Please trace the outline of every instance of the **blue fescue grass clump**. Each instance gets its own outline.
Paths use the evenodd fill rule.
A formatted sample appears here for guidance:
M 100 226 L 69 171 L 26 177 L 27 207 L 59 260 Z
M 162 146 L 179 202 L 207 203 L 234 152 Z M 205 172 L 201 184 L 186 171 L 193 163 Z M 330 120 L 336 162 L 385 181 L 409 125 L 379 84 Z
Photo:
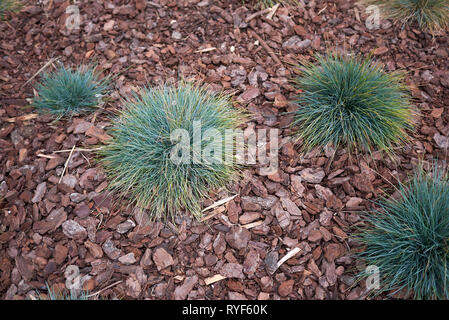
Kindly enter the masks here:
M 384 15 L 388 18 L 399 21 L 402 23 L 417 23 L 421 29 L 428 30 L 432 32 L 447 28 L 449 25 L 449 0 L 362 0 L 368 5 L 375 5 L 379 7 Z
M 41 83 L 37 87 L 38 95 L 33 102 L 33 106 L 42 111 L 50 113 L 59 117 L 79 115 L 93 110 L 98 106 L 107 90 L 109 85 L 109 77 L 101 79 L 95 68 L 81 66 L 76 69 L 72 69 L 62 66 L 52 73 L 44 73 Z
M 82 290 L 81 289 L 78 293 L 74 290 L 59 290 L 53 289 L 47 284 L 46 283 L 47 295 L 47 299 L 45 300 L 89 300 L 89 295 L 88 291 Z M 39 292 L 37 292 L 38 297 L 40 298 L 41 296 Z
M 16 0 L 0 0 L 0 20 L 1 20 L 5 18 L 5 13 L 8 12 L 15 12 L 19 11 L 22 6 L 20 2 Z
M 300 4 L 299 1 L 300 0 L 258 0 L 259 4 L 262 8 L 271 8 L 275 6 L 276 4 L 287 5 L 296 5 L 296 6 Z
M 48 293 L 48 299 L 51 300 L 89 300 L 88 293 L 84 291 L 83 291 L 78 295 L 72 292 L 69 293 L 65 292 L 62 293 L 53 291 L 54 290 L 49 290 Z
M 201 156 L 193 146 L 194 140 L 194 122 L 201 122 L 201 134 L 204 135 L 209 129 L 213 129 L 223 136 L 226 129 L 234 129 L 244 122 L 244 114 L 233 107 L 227 96 L 210 92 L 203 88 L 187 83 L 180 83 L 177 87 L 170 85 L 143 89 L 125 102 L 125 108 L 116 121 L 110 134 L 114 139 L 99 152 L 109 178 L 111 190 L 117 194 L 128 197 L 131 204 L 146 209 L 151 220 L 161 220 L 172 219 L 184 209 L 196 218 L 201 219 L 201 201 L 208 197 L 208 192 L 214 189 L 224 187 L 238 173 L 238 164 L 234 161 L 202 161 Z M 178 143 L 170 137 L 177 129 L 183 129 L 189 141 L 184 156 L 191 155 L 190 161 L 175 162 L 172 158 L 173 150 Z M 202 148 L 214 144 L 220 148 L 230 142 L 221 139 L 210 141 L 206 139 L 200 143 Z
M 373 212 L 364 214 L 363 217 L 366 224 L 355 238 L 364 245 L 365 250 L 357 255 L 369 265 L 374 265 L 379 268 L 381 288 L 378 293 L 389 292 L 393 294 L 397 292 L 405 293 L 416 299 L 449 299 L 449 184 L 446 175 L 435 167 L 432 173 L 425 173 L 422 169 L 418 170 L 409 183 L 399 184 L 398 191 L 400 196 L 397 200 L 391 199 L 383 199 L 378 202 L 378 209 Z
M 301 73 L 299 77 L 293 81 L 301 93 L 297 100 L 298 108 L 294 114 L 293 126 L 297 126 L 297 137 L 303 140 L 303 148 L 307 151 L 319 146 L 347 147 L 350 151 L 356 149 L 370 152 L 374 149 L 383 150 L 390 153 L 395 146 L 407 139 L 406 129 L 412 128 L 413 119 L 410 99 L 406 86 L 402 83 L 403 76 L 400 72 L 387 73 L 378 65 L 372 62 L 370 58 L 365 59 L 355 56 L 345 56 L 335 53 L 331 53 L 325 56 L 317 55 L 317 63 L 306 62 L 299 68 Z

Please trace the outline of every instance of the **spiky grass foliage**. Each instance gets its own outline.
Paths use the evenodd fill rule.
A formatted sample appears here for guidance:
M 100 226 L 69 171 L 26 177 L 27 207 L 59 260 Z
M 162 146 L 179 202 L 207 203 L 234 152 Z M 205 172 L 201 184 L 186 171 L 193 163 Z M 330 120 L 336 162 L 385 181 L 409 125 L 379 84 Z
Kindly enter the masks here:
M 4 19 L 5 17 L 5 13 L 8 12 L 16 12 L 20 10 L 22 6 L 22 5 L 19 1 L 15 0 L 0 0 L 0 20 Z
M 70 293 L 65 292 L 61 293 L 57 293 L 53 291 L 48 291 L 48 299 L 51 300 L 89 300 L 89 298 L 87 292 L 83 291 L 82 291 L 80 295 L 78 295 L 72 292 Z
M 368 5 L 374 5 L 378 6 L 386 17 L 405 23 L 416 22 L 420 28 L 431 31 L 436 31 L 447 28 L 449 25 L 449 0 L 363 0 L 364 3 Z
M 286 5 L 299 5 L 299 0 L 258 0 L 259 4 L 262 8 L 271 8 L 277 4 Z
M 400 195 L 399 199 L 383 199 L 378 202 L 378 209 L 371 213 L 364 214 L 363 218 L 366 224 L 355 238 L 365 246 L 365 250 L 357 256 L 366 261 L 366 265 L 374 265 L 379 268 L 381 288 L 378 293 L 389 291 L 393 293 L 401 291 L 411 295 L 416 299 L 449 299 L 449 184 L 446 175 L 435 167 L 432 173 L 426 173 L 420 168 L 410 182 L 399 184 L 398 191 Z M 368 276 L 362 272 L 361 277 Z
M 95 68 L 89 67 L 81 66 L 76 69 L 72 69 L 62 66 L 53 72 L 43 74 L 41 83 L 37 87 L 38 95 L 34 100 L 32 105 L 38 109 L 55 115 L 59 117 L 68 116 L 69 117 L 91 111 L 97 107 L 108 88 L 110 79 L 107 77 L 100 79 L 98 73 Z
M 89 293 L 86 291 L 82 290 L 79 292 L 75 292 L 74 290 L 70 291 L 64 290 L 60 291 L 60 290 L 53 289 L 47 284 L 46 283 L 47 295 L 47 299 L 45 300 L 89 300 Z M 41 296 L 39 292 L 37 292 L 37 296 L 41 299 Z
M 413 114 L 406 86 L 402 83 L 403 75 L 399 72 L 385 73 L 381 67 L 368 58 L 364 59 L 356 56 L 345 56 L 335 53 L 331 53 L 325 56 L 321 55 L 316 56 L 318 63 L 305 62 L 299 68 L 302 75 L 293 81 L 301 93 L 297 100 L 298 108 L 294 114 L 293 126 L 297 127 L 297 138 L 303 139 L 303 149 L 309 151 L 315 147 L 320 146 L 347 147 L 350 151 L 356 148 L 371 152 L 374 149 L 383 150 L 390 153 L 393 147 L 407 139 L 406 129 L 412 128 Z
M 170 85 L 153 88 L 145 88 L 126 101 L 124 110 L 118 118 L 114 127 L 110 132 L 114 139 L 99 152 L 111 182 L 111 190 L 123 196 L 128 196 L 130 202 L 140 208 L 148 209 L 149 218 L 161 220 L 171 219 L 184 208 L 199 220 L 201 216 L 200 200 L 208 197 L 208 191 L 225 186 L 238 173 L 238 166 L 235 161 L 223 161 L 218 151 L 223 150 L 223 156 L 233 155 L 234 149 L 228 140 L 224 138 L 225 130 L 234 129 L 244 121 L 245 115 L 233 107 L 225 95 L 215 94 L 192 84 L 181 83 L 177 87 Z M 202 159 L 198 146 L 205 152 L 208 147 L 217 150 L 217 153 L 208 153 L 211 157 Z M 171 134 L 185 133 L 185 146 L 180 148 L 182 141 L 171 138 Z M 212 131 L 212 135 L 218 139 L 208 139 L 196 140 L 200 131 L 203 137 Z M 232 154 L 225 152 L 232 149 Z M 198 127 L 194 131 L 194 123 Z

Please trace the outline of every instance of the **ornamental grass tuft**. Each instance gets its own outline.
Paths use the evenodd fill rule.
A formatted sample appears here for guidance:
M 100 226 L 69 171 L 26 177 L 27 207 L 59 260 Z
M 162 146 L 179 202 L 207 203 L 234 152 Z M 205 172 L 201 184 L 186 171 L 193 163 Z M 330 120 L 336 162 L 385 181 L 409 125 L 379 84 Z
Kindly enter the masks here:
M 354 56 L 345 56 L 335 53 L 331 53 L 325 56 L 317 55 L 317 65 L 307 61 L 299 68 L 301 73 L 294 81 L 297 88 L 300 93 L 297 100 L 298 108 L 295 112 L 292 124 L 297 128 L 296 137 L 303 140 L 303 150 L 308 151 L 318 146 L 346 147 L 349 151 L 358 150 L 370 152 L 376 149 L 392 153 L 393 148 L 408 139 L 407 129 L 412 129 L 413 119 L 413 113 L 407 88 L 403 83 L 403 76 L 400 72 L 387 73 L 378 65 L 374 63 L 368 58 L 364 59 Z
M 245 121 L 245 115 L 232 106 L 227 96 L 210 92 L 203 88 L 187 83 L 180 83 L 177 87 L 168 85 L 152 88 L 145 88 L 126 101 L 124 109 L 115 122 L 109 134 L 114 138 L 99 152 L 110 181 L 110 187 L 113 192 L 123 197 L 127 196 L 130 203 L 138 208 L 146 209 L 150 220 L 171 220 L 178 214 L 184 210 L 190 213 L 197 219 L 201 219 L 201 201 L 209 196 L 209 191 L 223 187 L 234 178 L 240 169 L 234 158 L 235 145 L 224 137 L 226 130 L 233 130 Z M 198 132 L 204 139 L 199 140 Z
M 56 289 L 54 290 L 46 284 L 47 290 L 47 299 L 45 300 L 89 300 L 89 295 L 88 291 L 81 290 L 79 293 L 75 292 L 74 290 L 70 291 L 64 290 L 60 291 Z M 40 297 L 40 295 L 38 292 L 38 296 Z
M 409 182 L 399 184 L 398 191 L 400 197 L 396 200 L 391 198 L 378 201 L 378 209 L 370 213 L 366 213 L 362 216 L 366 226 L 361 228 L 355 237 L 365 248 L 363 252 L 356 254 L 369 265 L 378 266 L 380 290 L 376 293 L 388 292 L 392 294 L 400 292 L 416 299 L 449 299 L 449 184 L 446 175 L 435 167 L 431 173 L 426 173 L 420 168 Z M 369 275 L 361 273 L 361 279 Z
M 108 89 L 110 79 L 108 77 L 101 79 L 95 68 L 81 66 L 76 69 L 72 69 L 61 66 L 55 72 L 43 74 L 41 83 L 37 87 L 38 95 L 34 100 L 32 105 L 41 111 L 50 113 L 60 117 L 66 116 L 70 117 L 92 111 L 101 103 L 101 99 L 106 93 Z
M 402 23 L 417 23 L 421 29 L 428 30 L 432 32 L 447 28 L 449 25 L 449 0 L 363 0 L 364 3 L 368 5 L 375 5 L 379 7 L 386 18 L 390 18 L 394 20 L 399 21 Z
M 258 0 L 259 4 L 262 8 L 271 8 L 278 4 L 283 5 L 287 5 L 298 6 L 300 5 L 299 0 Z
M 0 20 L 3 20 L 5 17 L 6 12 L 16 12 L 20 10 L 22 6 L 22 5 L 19 1 L 15 0 L 0 0 Z

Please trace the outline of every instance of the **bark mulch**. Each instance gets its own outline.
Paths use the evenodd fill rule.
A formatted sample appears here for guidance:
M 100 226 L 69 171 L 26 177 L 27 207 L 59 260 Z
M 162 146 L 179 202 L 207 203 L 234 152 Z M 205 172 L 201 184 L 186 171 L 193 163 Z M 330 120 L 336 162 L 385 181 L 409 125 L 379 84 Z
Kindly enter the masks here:
M 351 1 L 307 1 L 304 7 L 279 7 L 271 20 L 264 14 L 247 19 L 259 10 L 253 2 L 208 0 L 160 1 L 82 1 L 80 7 L 82 24 L 79 30 L 67 31 L 65 10 L 69 2 L 54 1 L 29 2 L 21 13 L 0 24 L 0 198 L 4 198 L 0 205 L 0 296 L 4 299 L 24 299 L 36 295 L 36 289 L 43 292 L 46 283 L 57 288 L 65 288 L 67 266 L 76 265 L 84 281 L 84 288 L 107 299 L 366 299 L 364 283 L 356 284 L 354 274 L 361 265 L 348 254 L 358 247 L 347 237 L 359 220 L 359 211 L 369 209 L 374 198 L 392 189 L 388 182 L 406 177 L 420 159 L 446 160 L 449 143 L 449 87 L 448 38 L 446 34 L 433 37 L 416 29 L 382 20 L 380 30 L 367 30 L 365 9 Z M 92 152 L 84 150 L 94 148 L 106 140 L 110 114 L 121 107 L 120 99 L 140 86 L 180 78 L 196 80 L 233 93 L 235 103 L 255 113 L 245 128 L 279 128 L 283 146 L 279 152 L 280 171 L 267 177 L 261 175 L 257 166 L 245 170 L 244 177 L 227 191 L 211 192 L 212 200 L 204 202 L 205 207 L 218 200 L 237 194 L 231 201 L 206 213 L 215 215 L 202 224 L 182 215 L 174 224 L 139 225 L 142 216 L 133 216 L 125 203 L 117 203 L 106 191 L 108 183 Z M 344 150 L 304 153 L 288 139 L 291 116 L 283 114 L 296 108 L 289 102 L 297 95 L 289 80 L 295 73 L 294 63 L 329 49 L 370 53 L 389 70 L 404 69 L 420 116 L 411 142 L 392 160 L 377 154 L 372 157 L 350 158 Z M 105 74 L 116 75 L 110 101 L 96 114 L 56 122 L 28 107 L 37 78 L 26 82 L 53 57 L 68 65 L 96 62 Z M 276 262 L 295 247 L 300 252 L 276 269 Z M 64 171 L 72 146 L 76 146 Z

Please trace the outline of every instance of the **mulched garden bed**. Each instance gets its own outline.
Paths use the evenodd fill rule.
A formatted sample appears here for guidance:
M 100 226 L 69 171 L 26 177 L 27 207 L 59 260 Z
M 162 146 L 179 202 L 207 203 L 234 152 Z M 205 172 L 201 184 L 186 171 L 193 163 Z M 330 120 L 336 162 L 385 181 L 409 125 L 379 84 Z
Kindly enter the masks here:
M 65 288 L 67 266 L 76 265 L 86 280 L 84 286 L 91 294 L 101 290 L 100 296 L 109 299 L 366 299 L 364 283 L 355 284 L 356 261 L 348 254 L 357 247 L 348 237 L 359 220 L 358 212 L 371 208 L 371 200 L 392 189 L 388 182 L 405 178 L 420 159 L 448 160 L 449 134 L 449 55 L 447 35 L 432 36 L 416 29 L 382 20 L 380 30 L 367 30 L 365 9 L 349 0 L 307 1 L 305 7 L 279 7 L 271 20 L 262 15 L 246 19 L 259 10 L 253 2 L 204 0 L 176 1 L 85 1 L 80 5 L 82 22 L 80 30 L 67 31 L 65 10 L 69 3 L 54 0 L 28 6 L 0 26 L 0 195 L 5 199 L 0 205 L 0 297 L 7 299 L 27 299 L 48 285 Z M 254 113 L 245 128 L 278 128 L 283 142 L 279 155 L 280 169 L 276 174 L 261 177 L 258 166 L 245 170 L 243 179 L 225 191 L 210 194 L 215 201 L 237 194 L 234 199 L 215 209 L 215 215 L 201 224 L 184 215 L 172 224 L 153 223 L 140 225 L 141 216 L 134 216 L 125 203 L 118 203 L 106 192 L 107 180 L 92 151 L 82 151 L 97 147 L 108 138 L 106 133 L 112 112 L 121 107 L 120 99 L 139 87 L 181 78 L 197 80 L 232 93 L 236 104 Z M 411 143 L 397 151 L 395 161 L 381 156 L 352 158 L 343 150 L 303 154 L 289 139 L 291 116 L 284 113 L 296 109 L 290 102 L 297 93 L 289 81 L 295 71 L 294 64 L 328 49 L 370 53 L 389 70 L 404 69 L 420 116 Z M 94 61 L 107 74 L 116 76 L 111 100 L 93 115 L 54 122 L 53 118 L 36 114 L 26 99 L 33 97 L 33 77 L 52 57 L 73 66 Z M 297 246 L 299 253 L 275 270 L 276 262 Z M 77 146 L 65 170 L 65 165 L 73 146 Z M 227 278 L 212 283 L 216 274 Z M 204 208 L 212 204 L 213 200 L 204 202 Z

